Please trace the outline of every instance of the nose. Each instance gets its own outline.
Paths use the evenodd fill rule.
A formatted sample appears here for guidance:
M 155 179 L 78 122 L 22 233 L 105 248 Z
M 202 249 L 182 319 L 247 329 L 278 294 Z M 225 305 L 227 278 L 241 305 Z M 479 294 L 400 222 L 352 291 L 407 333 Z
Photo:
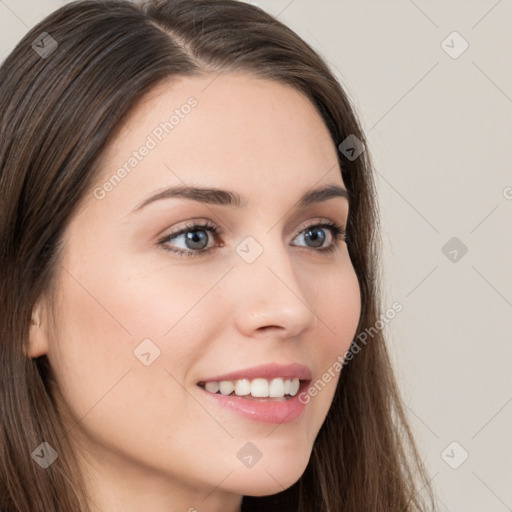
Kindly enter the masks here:
M 238 260 L 233 273 L 237 284 L 237 288 L 235 296 L 234 319 L 238 329 L 246 336 L 259 337 L 268 337 L 285 339 L 297 336 L 304 331 L 314 329 L 318 320 L 317 314 L 308 302 L 304 289 L 305 279 L 301 279 L 300 275 L 293 266 L 286 248 L 282 244 L 274 243 L 272 248 L 266 246 L 261 254 L 253 263 L 248 263 L 242 259 Z

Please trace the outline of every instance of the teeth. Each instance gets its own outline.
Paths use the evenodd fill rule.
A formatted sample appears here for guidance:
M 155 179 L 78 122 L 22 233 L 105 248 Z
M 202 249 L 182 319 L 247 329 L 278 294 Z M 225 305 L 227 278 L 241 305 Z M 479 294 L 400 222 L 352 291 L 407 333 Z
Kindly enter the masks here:
M 254 397 L 269 397 L 269 385 L 267 380 L 262 378 L 257 378 L 251 381 L 251 395 Z
M 238 396 L 245 396 L 250 395 L 257 398 L 279 398 L 288 395 L 295 396 L 299 390 L 300 382 L 299 378 L 290 379 L 276 378 L 269 380 L 262 378 L 257 378 L 252 380 L 244 379 L 233 381 L 208 382 L 204 385 L 206 390 L 212 393 L 219 393 L 226 396 L 234 392 Z
M 299 380 L 297 379 L 295 379 L 291 381 L 290 389 L 290 393 L 293 397 L 294 396 L 297 394 L 300 384 Z
M 205 384 L 205 389 L 210 392 L 213 393 L 217 393 L 219 390 L 219 383 L 217 382 L 208 382 L 206 383 Z
M 285 388 L 283 379 L 281 378 L 276 378 L 271 381 L 269 388 L 269 396 L 272 397 L 280 397 L 284 396 L 285 392 Z
M 219 383 L 220 393 L 224 395 L 228 395 L 232 393 L 235 387 L 233 382 L 231 381 L 222 381 Z
M 243 396 L 247 395 L 251 393 L 251 382 L 247 379 L 240 379 L 242 380 L 237 380 L 235 384 L 235 394 L 239 396 Z

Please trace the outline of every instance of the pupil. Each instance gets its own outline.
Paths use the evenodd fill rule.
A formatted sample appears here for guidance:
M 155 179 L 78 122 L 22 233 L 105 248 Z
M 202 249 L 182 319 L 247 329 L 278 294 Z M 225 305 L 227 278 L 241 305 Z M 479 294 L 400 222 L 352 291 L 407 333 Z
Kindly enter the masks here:
M 201 242 L 208 241 L 204 230 L 197 230 L 195 231 L 191 231 L 186 234 L 187 246 L 191 249 L 203 249 L 205 246 L 201 246 Z M 199 246 L 196 245 L 199 244 Z
M 309 229 L 305 234 L 305 238 L 308 239 L 313 242 L 313 243 L 315 247 L 322 246 L 325 239 L 325 233 L 322 228 L 318 228 L 314 229 Z

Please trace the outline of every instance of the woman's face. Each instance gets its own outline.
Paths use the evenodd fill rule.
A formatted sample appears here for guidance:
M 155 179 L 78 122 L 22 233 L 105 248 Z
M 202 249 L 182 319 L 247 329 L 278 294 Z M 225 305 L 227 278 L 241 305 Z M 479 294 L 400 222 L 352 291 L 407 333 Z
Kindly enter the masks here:
M 155 88 L 131 112 L 103 156 L 100 177 L 65 233 L 63 254 L 57 280 L 56 333 L 41 328 L 32 338 L 31 357 L 47 353 L 57 381 L 62 406 L 69 417 L 70 434 L 79 448 L 97 503 L 118 502 L 125 496 L 138 493 L 150 510 L 158 510 L 158 497 L 165 493 L 181 506 L 207 510 L 216 500 L 278 493 L 298 480 L 306 467 L 316 437 L 330 407 L 340 372 L 332 369 L 352 343 L 360 315 L 360 290 L 346 245 L 328 224 L 346 225 L 349 208 L 348 199 L 337 194 L 310 196 L 313 191 L 332 186 L 344 188 L 335 148 L 325 124 L 307 99 L 289 86 L 239 73 L 213 77 L 180 79 Z M 314 396 L 292 398 L 229 397 L 213 393 L 219 376 L 238 371 L 238 392 L 265 395 L 267 385 L 275 395 L 294 388 L 293 377 L 314 382 L 331 369 Z M 229 194 L 190 193 L 185 197 L 170 193 L 150 202 L 148 198 L 174 187 L 196 187 L 226 191 L 241 198 L 241 204 L 228 202 Z M 272 364 L 300 367 L 267 367 L 268 374 L 255 367 Z M 198 383 L 209 381 L 208 391 Z M 220 385 L 226 394 L 230 384 Z

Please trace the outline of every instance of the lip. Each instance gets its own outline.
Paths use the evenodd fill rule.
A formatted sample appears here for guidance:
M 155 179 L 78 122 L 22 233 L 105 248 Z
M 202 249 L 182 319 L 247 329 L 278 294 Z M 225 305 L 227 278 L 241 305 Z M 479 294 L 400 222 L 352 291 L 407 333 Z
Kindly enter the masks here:
M 240 396 L 232 395 L 227 396 L 216 393 L 211 393 L 199 386 L 198 387 L 204 395 L 205 399 L 212 403 L 250 420 L 263 423 L 272 424 L 282 424 L 290 422 L 298 418 L 304 410 L 306 403 L 300 402 L 299 397 L 308 387 L 311 379 L 301 381 L 299 389 L 296 395 L 288 399 L 281 401 L 270 400 L 266 401 L 250 400 Z
M 302 381 L 313 379 L 311 371 L 308 367 L 298 363 L 288 364 L 284 364 L 270 363 L 239 370 L 224 374 L 202 379 L 197 383 L 228 381 L 233 381 L 243 379 L 249 379 L 262 378 L 271 379 L 281 377 L 287 379 L 297 378 Z

